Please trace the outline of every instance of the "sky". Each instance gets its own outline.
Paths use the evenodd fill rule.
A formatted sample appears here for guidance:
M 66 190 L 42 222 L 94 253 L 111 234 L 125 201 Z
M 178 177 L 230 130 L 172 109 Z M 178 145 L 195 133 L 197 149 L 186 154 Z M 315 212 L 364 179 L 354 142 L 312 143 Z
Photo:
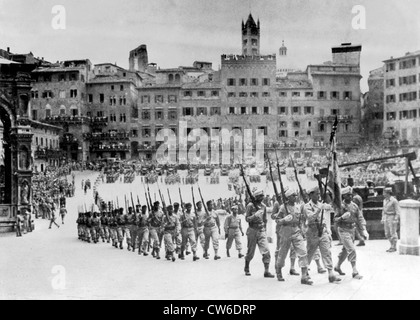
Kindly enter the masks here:
M 250 12 L 261 21 L 261 54 L 277 53 L 284 39 L 290 56 L 297 68 L 305 69 L 308 64 L 318 64 L 331 60 L 331 47 L 347 42 L 363 45 L 362 58 L 362 91 L 368 91 L 367 79 L 371 70 L 381 67 L 383 60 L 404 55 L 408 52 L 420 50 L 420 20 L 418 16 L 420 9 L 420 0 L 120 0 L 0 0 L 0 49 L 10 48 L 13 53 L 26 53 L 33 52 L 36 57 L 43 57 L 50 62 L 89 58 L 94 64 L 108 62 L 127 68 L 129 51 L 144 43 L 148 46 L 149 62 L 155 62 L 162 68 L 188 66 L 197 60 L 213 62 L 214 70 L 219 68 L 221 54 L 241 54 L 241 21 L 247 19 Z M 51 8 L 60 4 L 66 9 L 66 30 L 54 30 L 51 25 L 54 15 Z M 355 14 L 351 11 L 355 5 L 363 5 L 366 10 L 366 30 L 356 30 L 351 27 Z

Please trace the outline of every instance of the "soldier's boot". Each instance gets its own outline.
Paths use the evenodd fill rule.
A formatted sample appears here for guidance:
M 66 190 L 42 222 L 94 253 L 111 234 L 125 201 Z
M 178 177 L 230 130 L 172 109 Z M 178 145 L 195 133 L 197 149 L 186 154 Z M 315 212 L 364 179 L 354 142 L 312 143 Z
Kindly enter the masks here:
M 244 269 L 246 277 L 247 276 L 251 276 L 250 269 L 250 262 L 246 260 L 245 263 L 245 269 Z
M 333 270 L 329 270 L 328 273 L 329 271 L 329 282 L 332 283 L 337 283 L 341 282 L 341 279 L 339 278 L 335 275 Z
M 391 241 L 391 248 L 386 252 L 392 253 L 397 252 L 397 241 L 393 241 L 395 240 Z
M 157 249 L 153 248 L 152 253 L 152 257 L 155 258 L 156 258 L 156 250 Z
M 231 250 L 227 249 L 227 257 L 230 258 L 231 256 L 230 255 L 230 251 Z
M 360 240 L 358 245 L 356 246 L 361 247 L 367 246 L 366 245 L 364 240 Z
M 308 269 L 306 268 L 302 268 L 302 275 L 301 284 L 303 285 L 307 285 L 312 286 L 313 284 L 313 282 L 310 278 L 308 274 Z
M 358 280 L 362 280 L 363 278 L 364 277 L 360 275 L 357 269 L 356 264 L 355 262 L 352 262 L 353 273 L 352 274 L 353 279 Z
M 206 259 L 209 259 L 209 255 L 207 250 L 206 250 L 203 257 Z
M 282 273 L 282 269 L 279 269 L 277 272 L 277 278 L 279 282 L 285 282 L 285 278 L 284 280 Z
M 218 255 L 218 251 L 216 249 L 215 251 L 215 255 L 214 260 L 216 260 L 216 261 L 221 259 L 222 258 Z
M 290 270 L 290 275 L 293 276 L 300 276 L 300 275 L 294 268 Z
M 121 242 L 120 240 L 120 247 L 119 247 L 122 251 L 124 249 L 123 244 L 122 240 Z
M 196 252 L 193 252 L 193 260 L 194 262 L 199 260 L 201 259 L 197 256 Z
M 264 265 L 265 269 L 264 278 L 275 278 L 275 276 L 270 273 L 269 270 L 269 263 L 265 263 Z
M 324 269 L 322 265 L 320 260 L 316 260 L 317 268 L 318 268 L 318 272 L 319 274 L 323 274 L 327 273 L 327 270 Z
M 186 253 L 187 256 L 191 254 L 191 252 L 187 250 Z
M 171 252 L 172 262 L 175 262 L 176 260 L 175 254 L 173 251 L 172 254 Z
M 245 258 L 244 257 L 244 256 L 241 252 L 240 250 L 239 252 L 239 256 L 238 254 L 239 259 Z
M 129 251 L 131 251 L 131 246 L 132 245 L 128 244 L 127 249 Z M 134 251 L 134 250 L 133 249 L 133 251 Z
M 156 250 L 156 259 L 158 260 L 162 259 L 160 257 L 160 251 L 157 247 Z
M 339 257 L 339 260 L 335 268 L 334 267 L 334 271 L 338 273 L 341 276 L 345 276 L 346 274 L 341 270 L 341 266 L 344 262 L 345 261 L 341 258 L 341 254 Z

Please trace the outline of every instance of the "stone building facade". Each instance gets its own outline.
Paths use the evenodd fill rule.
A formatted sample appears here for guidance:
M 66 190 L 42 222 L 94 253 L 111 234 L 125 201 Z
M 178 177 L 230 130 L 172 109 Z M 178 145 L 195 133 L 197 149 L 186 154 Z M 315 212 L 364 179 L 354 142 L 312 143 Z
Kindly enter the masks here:
M 371 71 L 368 81 L 369 91 L 364 95 L 362 113 L 363 113 L 362 122 L 364 137 L 369 141 L 378 141 L 383 138 L 384 116 L 384 68 L 382 67 Z
M 181 141 L 180 123 L 187 124 L 186 133 L 198 128 L 209 135 L 225 128 L 236 137 L 246 129 L 251 129 L 255 141 L 258 132 L 262 132 L 267 148 L 281 148 L 285 157 L 292 153 L 296 156 L 324 153 L 336 115 L 340 122 L 338 135 L 341 146 L 350 148 L 357 145 L 360 139 L 361 102 L 360 81 L 360 64 L 361 46 L 346 44 L 332 48 L 332 62 L 309 66 L 303 71 L 281 65 L 287 60 L 288 50 L 283 43 L 279 51 L 279 62 L 275 53 L 266 55 L 261 54 L 261 25 L 250 15 L 247 21 L 242 23 L 242 54 L 222 54 L 220 70 L 214 70 L 211 62 L 195 61 L 193 65 L 161 70 L 155 63 L 150 63 L 146 45 L 141 45 L 129 53 L 129 70 L 107 63 L 93 66 L 89 60 L 67 61 L 36 69 L 33 73 L 35 83 L 32 93 L 31 113 L 32 119 L 63 127 L 60 145 L 67 153 L 69 159 L 86 161 L 107 158 L 136 159 L 141 158 L 154 159 L 157 150 L 165 140 L 159 134 L 162 129 L 169 129 L 177 138 L 174 148 L 179 148 L 181 144 L 193 145 L 194 141 Z
M 400 144 L 416 144 L 419 142 L 420 126 L 419 108 L 420 90 L 420 50 L 397 58 L 392 58 L 384 61 L 385 65 L 384 80 L 385 85 L 384 92 L 384 137 Z

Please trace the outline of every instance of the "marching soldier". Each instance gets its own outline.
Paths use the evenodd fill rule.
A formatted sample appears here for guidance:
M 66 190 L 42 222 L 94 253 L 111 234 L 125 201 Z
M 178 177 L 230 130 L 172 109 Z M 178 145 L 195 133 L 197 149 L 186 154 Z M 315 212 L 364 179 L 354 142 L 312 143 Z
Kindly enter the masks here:
M 96 245 L 99 241 L 99 237 L 101 232 L 101 226 L 99 214 L 98 210 L 94 210 L 94 212 L 92 222 L 92 239 Z
M 123 250 L 124 232 L 126 221 L 125 217 L 124 216 L 124 210 L 125 209 L 121 208 L 118 210 L 117 223 L 117 235 L 120 249 Z
M 208 252 L 210 244 L 210 239 L 212 239 L 213 246 L 215 253 L 214 260 L 218 260 L 222 258 L 218 255 L 219 245 L 219 235 L 221 234 L 220 225 L 220 220 L 218 215 L 213 209 L 213 204 L 212 200 L 207 202 L 208 215 L 206 214 L 204 222 L 205 247 L 204 249 L 205 259 L 209 259 L 209 255 Z
M 137 242 L 139 229 L 138 224 L 138 220 L 140 216 L 141 212 L 141 205 L 136 205 L 136 209 L 134 213 L 133 222 L 131 229 L 131 233 L 132 245 L 133 252 L 136 252 L 137 246 Z
M 385 227 L 385 232 L 386 238 L 391 242 L 391 248 L 386 252 L 393 253 L 397 251 L 398 233 L 397 234 L 398 225 L 400 218 L 400 209 L 399 204 L 396 198 L 392 196 L 392 188 L 387 188 L 383 191 L 385 196 L 382 217 L 382 222 Z
M 86 214 L 85 224 L 86 232 L 86 241 L 89 243 L 91 243 L 92 237 L 92 233 L 93 219 L 91 218 L 91 214 L 92 213 L 88 212 Z
M 187 202 L 186 206 L 186 210 L 185 214 L 181 215 L 181 228 L 182 242 L 180 256 L 180 260 L 185 260 L 184 252 L 186 249 L 187 243 L 190 242 L 193 254 L 193 260 L 194 262 L 198 260 L 197 251 L 196 235 L 197 231 L 197 219 L 191 212 L 192 208 L 192 204 Z
M 176 240 L 176 244 L 177 246 L 176 251 L 180 258 L 181 253 L 182 237 L 182 235 L 180 231 L 177 235 Z M 174 215 L 176 215 L 179 219 L 181 222 L 182 213 L 180 210 L 180 204 L 176 202 L 175 202 L 173 206 L 174 210 Z
M 302 224 L 303 214 L 300 206 L 296 205 L 297 195 L 292 189 L 287 190 L 285 195 L 288 201 L 287 203 L 282 205 L 280 209 L 280 213 L 277 219 L 279 224 L 281 225 L 280 234 L 281 232 L 280 241 L 280 250 L 276 262 L 276 269 L 278 281 L 284 282 L 285 281 L 282 274 L 282 270 L 284 267 L 286 258 L 291 246 L 293 246 L 299 259 L 299 264 L 301 268 L 302 272 L 301 284 L 306 285 L 312 285 L 313 283 L 310 279 L 308 273 L 308 263 L 307 250 L 302 229 Z
M 343 249 L 339 256 L 339 260 L 335 270 L 338 273 L 343 276 L 346 274 L 341 271 L 341 266 L 347 257 L 353 268 L 353 279 L 360 280 L 364 278 L 359 273 L 356 266 L 357 258 L 356 249 L 354 244 L 355 238 L 355 229 L 357 227 L 366 240 L 370 237 L 366 229 L 366 222 L 362 213 L 354 202 L 352 202 L 352 188 L 350 187 L 342 189 L 343 202 L 342 205 L 342 212 L 337 213 L 336 219 L 335 219 L 338 225 L 338 230 L 340 238 L 343 243 Z
M 173 206 L 169 205 L 166 209 L 168 214 L 163 217 L 164 238 L 166 250 L 167 254 L 166 255 L 168 260 L 176 261 L 175 254 L 174 255 L 175 250 L 175 246 L 174 241 L 176 238 L 177 231 L 180 229 L 179 220 L 177 216 L 173 214 Z
M 113 211 L 110 218 L 109 219 L 109 226 L 112 243 L 112 246 L 118 249 L 118 221 L 117 216 L 118 210 L 113 210 Z
M 160 258 L 160 251 L 161 239 L 160 241 L 161 235 L 160 237 L 162 225 L 163 213 L 160 209 L 160 202 L 155 202 L 153 207 L 152 212 L 149 218 L 149 223 L 150 227 L 149 229 L 151 240 L 153 246 L 153 250 L 152 255 L 155 258 L 159 260 Z
M 84 236 L 83 235 L 83 213 L 79 212 L 78 218 L 76 222 L 77 223 L 78 235 L 78 240 L 83 240 Z
M 132 242 L 132 237 L 131 232 L 135 223 L 135 216 L 133 213 L 133 208 L 131 207 L 128 208 L 128 213 L 125 217 L 125 225 L 124 232 L 126 237 L 127 245 L 127 250 L 130 251 L 133 245 Z M 133 246 L 133 248 L 133 253 L 135 250 Z
M 196 242 L 200 241 L 201 247 L 202 245 L 203 251 L 205 248 L 205 244 L 204 225 L 204 221 L 206 213 L 205 212 L 203 209 L 203 205 L 201 201 L 200 201 L 196 203 L 197 211 L 196 216 L 197 214 L 197 232 L 196 237 L 197 241 Z
M 341 281 L 334 273 L 333 268 L 331 249 L 332 238 L 326 224 L 324 223 L 326 215 L 322 216 L 322 212 L 325 211 L 324 204 L 319 203 L 320 192 L 318 186 L 308 191 L 311 200 L 304 206 L 304 212 L 307 220 L 308 228 L 306 235 L 307 240 L 308 260 L 309 265 L 317 250 L 319 249 L 321 255 L 329 274 L 329 283 L 337 283 Z M 320 231 L 319 228 L 322 228 L 322 236 L 319 235 Z
M 246 209 L 246 220 L 249 224 L 249 227 L 247 231 L 248 243 L 248 251 L 245 260 L 245 272 L 246 276 L 251 276 L 250 269 L 250 263 L 254 257 L 256 248 L 258 246 L 263 257 L 263 261 L 265 269 L 264 278 L 275 278 L 269 271 L 269 268 L 271 259 L 266 232 L 267 218 L 267 212 L 266 208 L 262 203 L 264 196 L 264 191 L 260 190 L 254 194 L 257 207 L 253 203 L 249 203 Z
M 108 228 L 108 220 L 107 213 L 105 212 L 103 212 L 101 218 L 101 229 L 100 234 L 103 242 L 107 241 L 107 243 L 110 243 L 109 239 Z
M 143 254 L 144 256 L 148 256 L 147 247 L 148 249 L 149 237 L 149 216 L 147 212 L 147 206 L 143 206 L 142 211 L 137 220 L 138 232 L 137 234 L 138 238 L 138 246 L 139 244 L 138 253 L 139 255 Z
M 275 259 L 277 262 L 277 258 L 280 250 L 281 240 L 281 229 L 282 225 L 279 222 L 278 217 L 280 213 L 280 210 L 281 206 L 278 200 L 274 204 L 272 213 L 271 217 L 276 223 L 276 231 L 277 239 L 275 255 Z M 296 253 L 293 247 L 293 245 L 290 250 L 290 275 L 293 276 L 300 276 L 300 274 L 295 270 L 296 258 L 297 258 Z
M 226 218 L 224 227 L 227 240 L 227 257 L 230 258 L 230 250 L 232 247 L 233 241 L 235 240 L 237 250 L 239 254 L 239 259 L 243 259 L 244 255 L 242 255 L 242 249 L 241 236 L 244 236 L 244 233 L 242 229 L 241 220 L 238 216 L 238 206 L 234 206 L 231 208 L 233 213 Z

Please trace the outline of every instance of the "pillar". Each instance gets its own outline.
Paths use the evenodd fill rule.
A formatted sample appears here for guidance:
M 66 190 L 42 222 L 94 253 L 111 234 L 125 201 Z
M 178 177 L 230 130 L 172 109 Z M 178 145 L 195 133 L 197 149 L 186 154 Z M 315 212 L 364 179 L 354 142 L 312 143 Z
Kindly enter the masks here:
M 420 202 L 412 200 L 404 200 L 400 202 L 401 214 L 401 238 L 400 242 L 399 251 L 401 255 L 413 255 L 418 256 L 420 255 L 419 232 L 419 218 Z

